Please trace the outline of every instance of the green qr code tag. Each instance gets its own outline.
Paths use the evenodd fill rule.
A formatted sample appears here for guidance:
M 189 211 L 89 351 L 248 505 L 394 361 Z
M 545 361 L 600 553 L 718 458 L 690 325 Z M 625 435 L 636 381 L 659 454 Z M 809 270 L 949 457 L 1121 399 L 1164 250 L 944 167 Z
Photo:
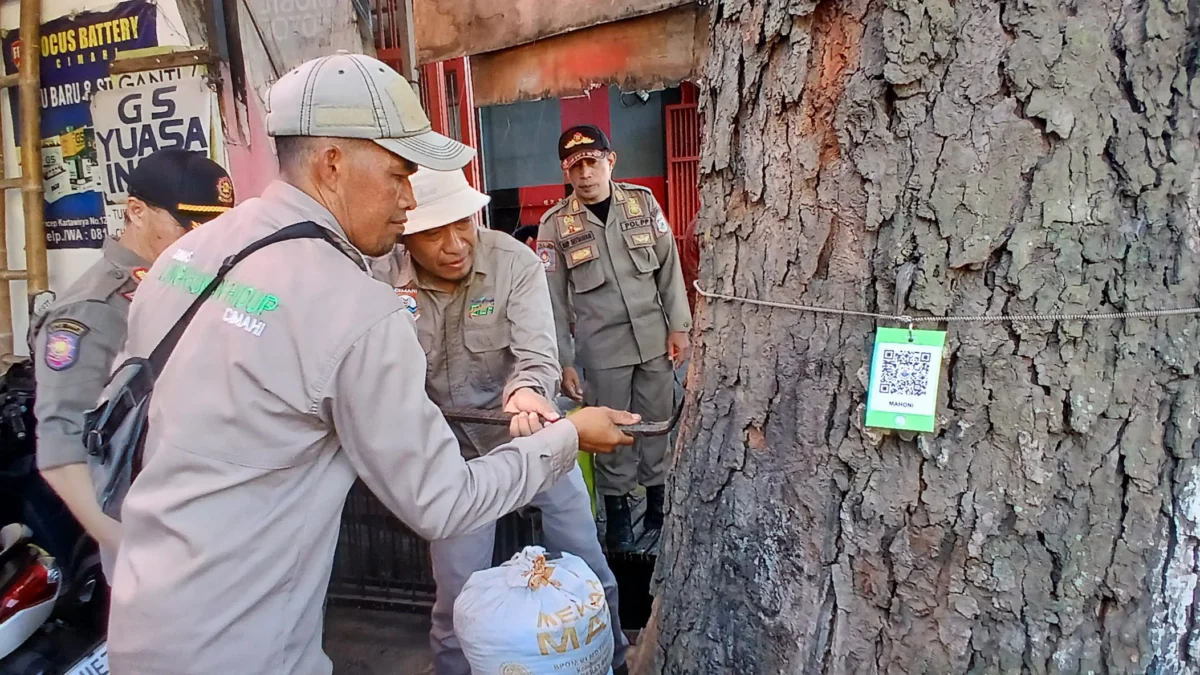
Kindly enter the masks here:
M 879 328 L 876 335 L 868 388 L 866 426 L 870 427 L 932 432 L 935 428 L 937 400 L 941 363 L 946 336 L 944 331 Z

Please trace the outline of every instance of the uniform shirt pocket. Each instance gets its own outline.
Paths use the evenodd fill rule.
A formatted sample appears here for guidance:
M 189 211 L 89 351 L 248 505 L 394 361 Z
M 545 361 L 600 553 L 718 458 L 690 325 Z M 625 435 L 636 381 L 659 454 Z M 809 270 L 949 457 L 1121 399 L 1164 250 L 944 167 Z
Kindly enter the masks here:
M 634 264 L 639 273 L 644 274 L 652 273 L 661 267 L 655 249 L 655 235 L 648 228 L 643 230 L 639 229 L 622 232 L 624 241 Z
M 464 330 L 463 334 L 464 344 L 472 359 L 471 376 L 475 384 L 487 386 L 491 389 L 502 390 L 509 377 L 514 359 L 510 351 L 510 335 L 506 327 L 491 326 Z
M 602 266 L 595 259 L 591 258 L 571 269 L 570 274 L 575 293 L 587 293 L 600 287 L 606 282 Z

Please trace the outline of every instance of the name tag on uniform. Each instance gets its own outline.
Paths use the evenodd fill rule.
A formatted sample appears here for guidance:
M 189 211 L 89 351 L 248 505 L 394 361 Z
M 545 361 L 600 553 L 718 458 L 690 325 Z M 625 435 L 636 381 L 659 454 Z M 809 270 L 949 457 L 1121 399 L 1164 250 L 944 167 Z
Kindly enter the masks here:
M 590 231 L 586 231 L 561 240 L 560 245 L 564 250 L 569 249 L 594 240 L 596 235 Z
M 596 257 L 596 249 L 592 244 L 587 246 L 570 251 L 568 255 L 572 267 L 592 259 Z
M 635 229 L 642 228 L 649 228 L 653 225 L 651 219 L 647 217 L 643 217 L 627 221 L 621 224 L 621 231 L 624 232 Z

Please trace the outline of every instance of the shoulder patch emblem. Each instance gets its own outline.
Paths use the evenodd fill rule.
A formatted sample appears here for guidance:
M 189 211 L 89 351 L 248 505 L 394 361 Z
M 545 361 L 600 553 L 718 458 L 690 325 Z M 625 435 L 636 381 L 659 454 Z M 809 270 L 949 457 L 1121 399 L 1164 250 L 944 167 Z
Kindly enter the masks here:
M 134 282 L 135 288 L 127 292 L 122 294 L 128 300 L 132 301 L 136 290 L 136 286 L 142 281 L 148 272 L 148 269 L 144 267 L 139 267 L 132 270 L 130 274 L 131 278 Z
M 571 210 L 578 213 L 581 209 L 580 203 L 577 198 L 572 198 L 570 204 L 571 202 Z
M 555 246 L 553 240 L 537 240 L 537 253 L 543 265 L 546 272 L 552 272 L 556 271 L 557 261 L 557 257 L 555 254 Z
M 59 319 L 50 323 L 47 327 L 48 332 L 44 355 L 45 363 L 51 370 L 58 371 L 66 370 L 75 364 L 78 358 L 79 348 L 82 338 L 90 329 L 80 322 L 70 319 Z
M 566 214 L 559 217 L 559 233 L 560 237 L 567 237 L 583 230 L 583 226 L 579 221 L 574 214 Z
M 635 196 L 630 195 L 630 198 L 625 201 L 625 208 L 628 218 L 635 218 L 643 215 L 643 211 L 641 207 L 640 200 Z
M 655 220 L 655 228 L 660 235 L 668 235 L 671 231 L 670 226 L 663 214 L 660 212 Z
M 420 315 L 417 297 L 417 289 L 413 287 L 394 288 L 397 295 L 405 307 L 410 313 L 415 321 Z

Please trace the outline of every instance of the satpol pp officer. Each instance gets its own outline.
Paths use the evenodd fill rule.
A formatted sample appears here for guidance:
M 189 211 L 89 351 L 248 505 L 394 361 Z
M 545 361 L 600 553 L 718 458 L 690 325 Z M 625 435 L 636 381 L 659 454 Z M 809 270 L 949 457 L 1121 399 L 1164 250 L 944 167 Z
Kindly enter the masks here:
M 233 184 L 224 169 L 200 153 L 169 148 L 144 157 L 129 177 L 124 230 L 118 239 L 106 239 L 101 258 L 40 315 L 31 322 L 32 348 L 36 379 L 37 461 L 42 475 L 104 552 L 106 573 L 111 571 L 108 558 L 115 553 L 119 539 L 119 523 L 102 513 L 94 493 L 81 434 L 84 412 L 94 406 L 109 376 L 115 357 L 125 343 L 130 304 L 139 283 L 159 254 L 188 231 L 230 209 L 235 201 Z
M 639 413 L 647 420 L 668 420 L 675 394 L 673 367 L 687 358 L 691 318 L 678 255 L 670 227 L 652 193 L 644 187 L 611 180 L 617 157 L 606 134 L 595 126 L 579 126 L 563 132 L 557 148 L 564 173 L 574 192 L 545 213 L 540 225 L 538 252 L 545 266 L 553 306 L 565 395 L 580 401 Z M 639 439 L 634 448 L 596 459 L 596 488 L 605 498 L 607 545 L 612 550 L 628 550 L 633 538 L 628 495 L 638 483 L 647 487 L 646 529 L 662 528 L 667 436 Z M 584 391 L 577 368 L 583 368 Z M 574 316 L 574 343 L 569 329 Z

